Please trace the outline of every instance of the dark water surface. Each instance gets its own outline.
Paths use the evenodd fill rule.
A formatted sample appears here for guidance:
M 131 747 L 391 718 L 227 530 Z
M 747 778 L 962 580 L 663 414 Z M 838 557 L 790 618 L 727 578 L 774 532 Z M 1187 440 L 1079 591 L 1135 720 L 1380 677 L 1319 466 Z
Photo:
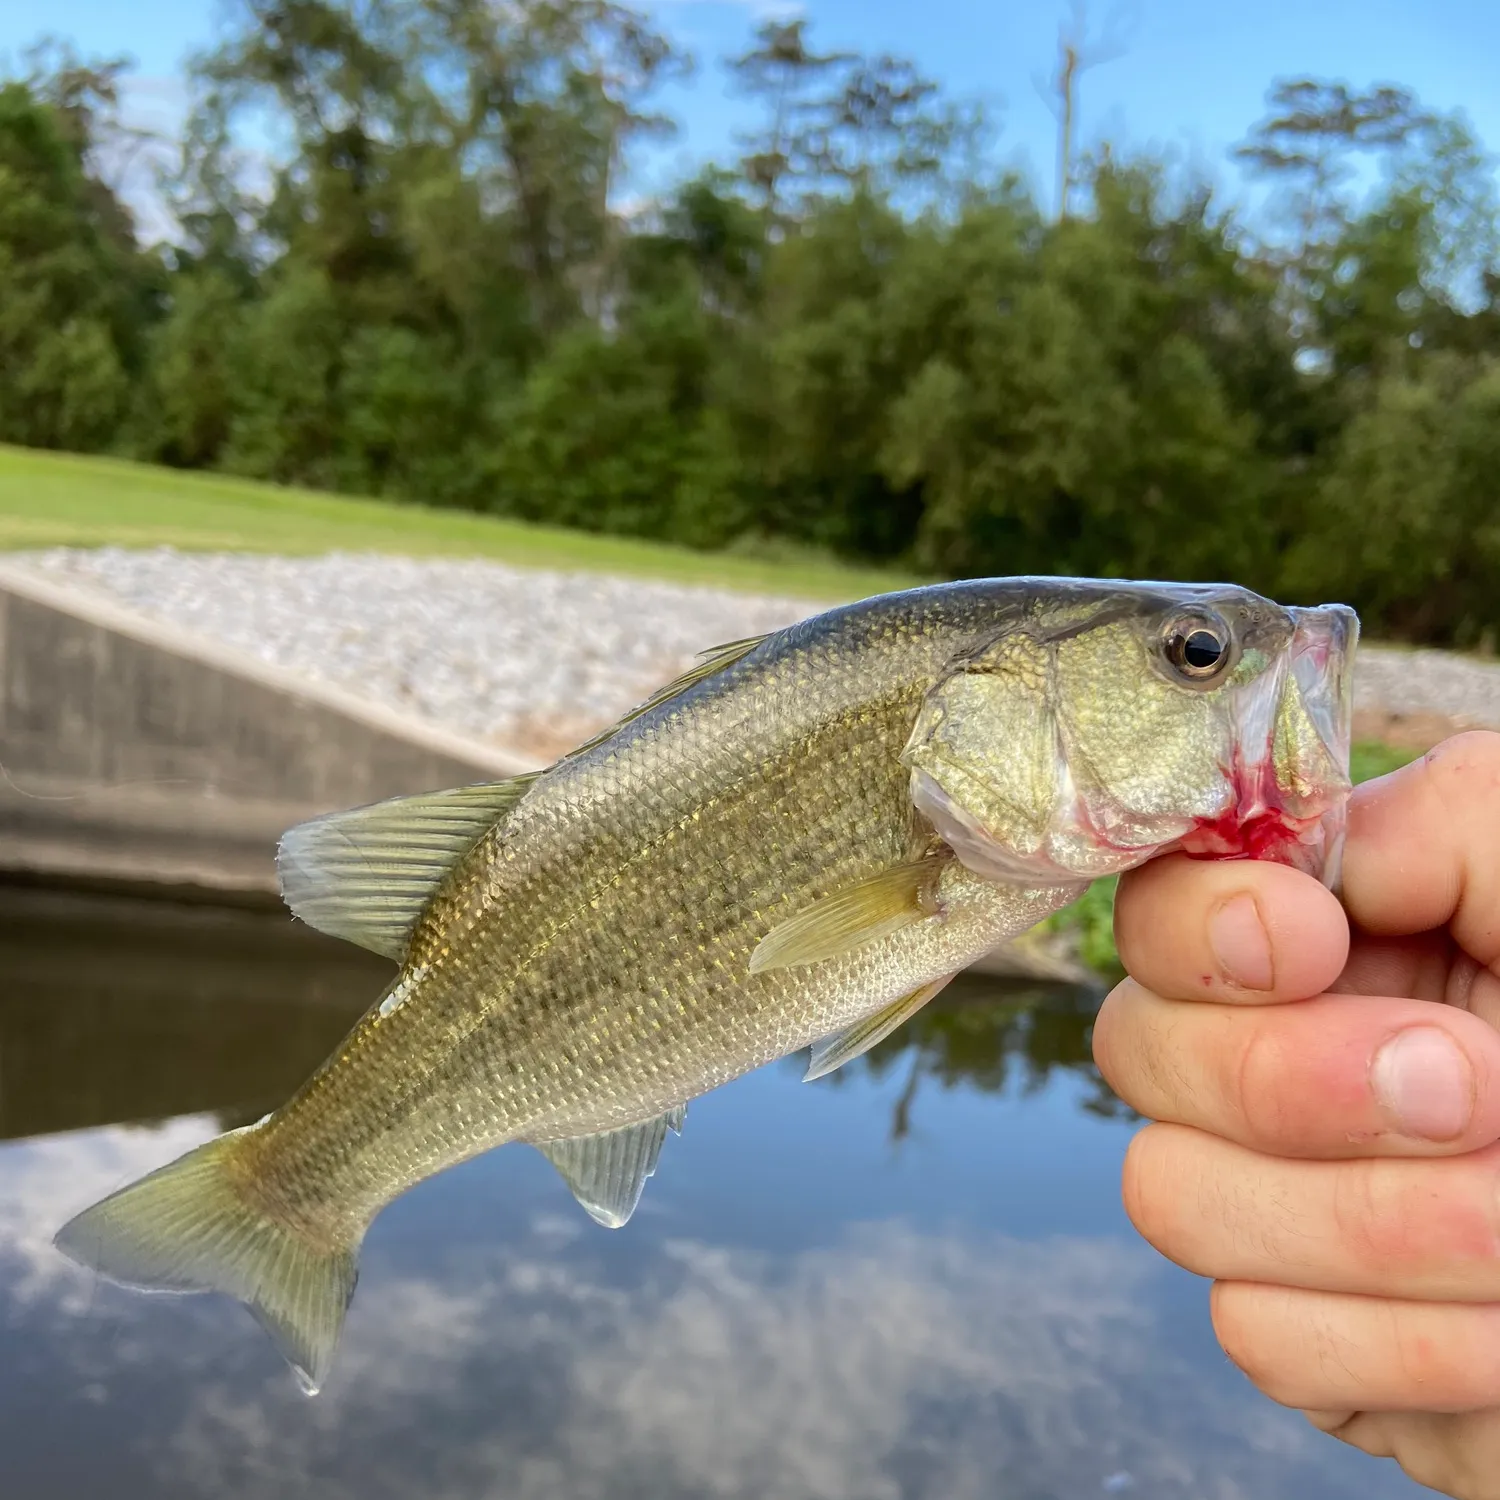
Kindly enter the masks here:
M 362 1500 L 564 1500 L 568 1497 L 1019 1500 L 1125 1495 L 1161 1500 L 1417 1496 L 1393 1469 L 1343 1449 L 1257 1396 L 1212 1344 L 1203 1284 L 1165 1264 L 1134 1237 L 1119 1206 L 1118 1166 L 1133 1128 L 1087 1062 L 1088 996 L 963 981 L 870 1057 L 813 1086 L 789 1060 L 695 1103 L 625 1231 L 593 1226 L 536 1152 L 508 1147 L 423 1185 L 389 1208 L 370 1232 L 340 1361 L 325 1393 L 308 1401 L 245 1311 L 219 1298 L 142 1297 L 96 1282 L 51 1251 L 50 1235 L 74 1210 L 222 1128 L 258 1117 L 293 1089 L 383 986 L 385 964 L 275 916 L 0 887 L 0 1494 L 7 1500 L 358 1497 Z

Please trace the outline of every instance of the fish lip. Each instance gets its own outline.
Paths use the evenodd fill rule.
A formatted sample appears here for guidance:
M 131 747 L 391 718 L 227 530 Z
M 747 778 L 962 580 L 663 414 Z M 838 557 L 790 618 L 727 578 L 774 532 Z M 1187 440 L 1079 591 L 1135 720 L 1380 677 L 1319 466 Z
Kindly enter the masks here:
M 1290 648 L 1290 668 L 1306 708 L 1331 758 L 1340 766 L 1347 766 L 1352 737 L 1352 670 L 1359 637 L 1359 621 L 1356 612 L 1346 605 L 1335 604 L 1312 607 L 1294 607 L 1289 610 L 1295 628 Z
M 1332 890 L 1340 889 L 1349 795 L 1353 785 L 1349 773 L 1352 744 L 1353 672 L 1360 631 L 1359 617 L 1352 608 L 1335 603 L 1311 608 L 1291 608 L 1294 630 L 1289 669 L 1311 720 L 1332 762 L 1342 772 L 1339 785 L 1328 787 L 1329 802 L 1318 819 L 1316 836 L 1307 847 L 1311 857 L 1305 862 L 1293 861 Z
M 1312 875 L 1333 890 L 1340 882 L 1348 796 L 1352 788 L 1349 771 L 1352 736 L 1352 674 L 1360 627 L 1357 614 L 1346 605 L 1332 604 L 1287 609 L 1294 629 L 1277 698 L 1295 690 L 1336 774 L 1324 782 L 1313 795 L 1297 798 L 1277 781 L 1270 743 L 1266 743 L 1264 784 L 1275 789 L 1274 803 L 1280 811 L 1290 838 L 1268 857 Z

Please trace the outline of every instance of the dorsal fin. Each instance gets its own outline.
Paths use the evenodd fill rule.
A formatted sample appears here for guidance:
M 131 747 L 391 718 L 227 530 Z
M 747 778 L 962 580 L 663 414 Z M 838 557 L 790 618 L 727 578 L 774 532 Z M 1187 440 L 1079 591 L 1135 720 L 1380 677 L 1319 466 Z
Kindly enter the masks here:
M 505 780 L 391 800 L 318 818 L 294 827 L 283 836 L 277 854 L 282 899 L 299 918 L 320 930 L 401 962 L 414 926 L 452 867 L 491 827 L 510 812 L 541 773 L 537 771 Z
M 565 759 L 579 755 L 602 744 L 620 729 L 665 702 L 683 693 L 747 655 L 768 637 L 769 633 L 745 638 L 706 649 L 685 672 L 659 689 L 608 727 L 570 751 Z

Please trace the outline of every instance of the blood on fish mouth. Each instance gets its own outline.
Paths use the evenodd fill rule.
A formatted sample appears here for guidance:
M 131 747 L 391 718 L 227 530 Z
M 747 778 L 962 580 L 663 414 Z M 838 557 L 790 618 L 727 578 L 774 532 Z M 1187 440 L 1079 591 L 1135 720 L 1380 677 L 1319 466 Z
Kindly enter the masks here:
M 1292 815 L 1279 805 L 1282 792 L 1276 780 L 1268 743 L 1264 757 L 1248 764 L 1237 747 L 1226 777 L 1235 792 L 1234 804 L 1216 817 L 1196 819 L 1193 829 L 1178 842 L 1178 848 L 1190 857 L 1200 859 L 1254 859 L 1286 862 L 1292 847 L 1304 845 L 1322 822 L 1322 813 L 1300 817 Z
M 1224 860 L 1239 859 L 1277 859 L 1290 845 L 1301 844 L 1305 830 L 1316 825 L 1319 819 L 1290 819 L 1280 812 L 1262 811 L 1242 821 L 1235 812 L 1229 812 L 1215 819 L 1200 819 L 1193 830 L 1180 841 L 1180 849 L 1191 858 Z

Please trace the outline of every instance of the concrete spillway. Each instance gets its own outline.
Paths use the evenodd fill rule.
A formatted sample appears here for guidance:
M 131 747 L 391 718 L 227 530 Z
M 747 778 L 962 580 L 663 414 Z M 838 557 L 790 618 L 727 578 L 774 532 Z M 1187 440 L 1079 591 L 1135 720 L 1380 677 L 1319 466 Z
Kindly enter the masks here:
M 226 895 L 275 895 L 275 842 L 287 827 L 310 816 L 387 797 L 504 776 L 535 767 L 518 755 L 437 729 L 341 690 L 307 681 L 216 643 L 190 637 L 96 597 L 0 564 L 0 871 L 73 880 L 124 882 Z

